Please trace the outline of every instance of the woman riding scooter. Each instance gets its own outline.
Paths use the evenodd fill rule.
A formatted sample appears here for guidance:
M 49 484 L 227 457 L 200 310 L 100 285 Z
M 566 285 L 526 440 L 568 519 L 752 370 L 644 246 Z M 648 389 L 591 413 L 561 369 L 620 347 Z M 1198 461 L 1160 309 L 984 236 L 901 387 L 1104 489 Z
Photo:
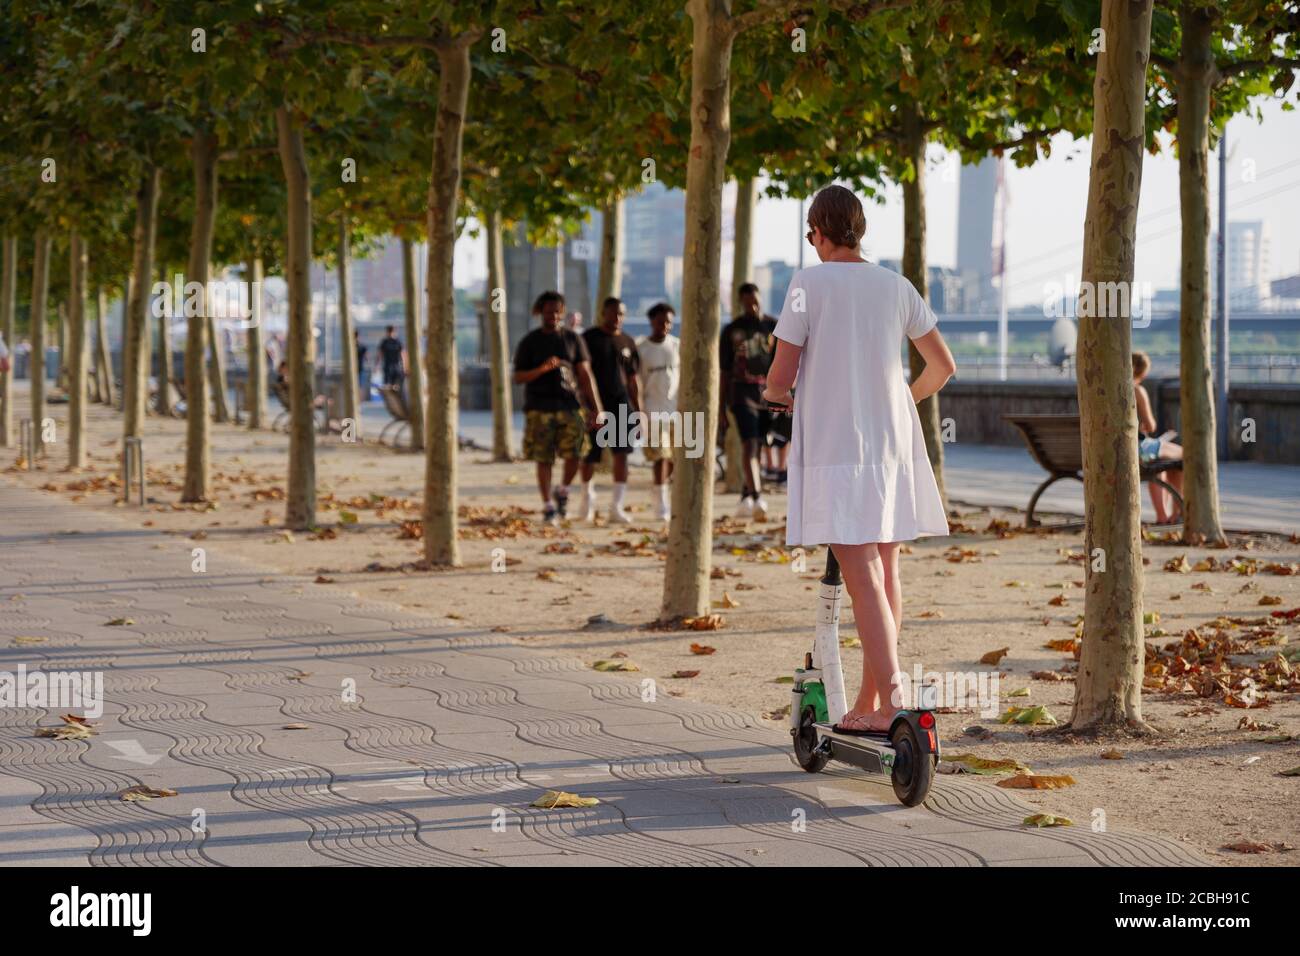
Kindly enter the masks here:
M 897 640 L 902 614 L 898 556 L 901 543 L 923 536 L 948 534 L 943 504 L 925 448 L 916 404 L 939 391 L 956 370 L 953 358 L 936 326 L 936 316 L 906 278 L 862 259 L 859 244 L 867 228 L 863 207 L 851 190 L 832 185 L 818 192 L 809 209 L 807 238 L 822 262 L 794 274 L 775 332 L 778 341 L 764 396 L 771 405 L 791 408 L 794 413 L 788 474 L 788 546 L 831 546 L 853 602 L 856 625 L 863 649 L 863 681 L 855 703 L 834 728 L 839 734 L 886 734 L 902 705 Z M 924 371 L 909 384 L 904 380 L 899 348 L 906 335 L 926 361 Z M 798 378 L 798 403 L 790 393 Z

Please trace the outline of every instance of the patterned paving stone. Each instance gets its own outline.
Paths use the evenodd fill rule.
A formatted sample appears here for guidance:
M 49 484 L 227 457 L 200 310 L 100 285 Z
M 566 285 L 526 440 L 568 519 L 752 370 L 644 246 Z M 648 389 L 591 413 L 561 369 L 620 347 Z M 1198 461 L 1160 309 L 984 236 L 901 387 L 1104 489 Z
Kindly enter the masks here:
M 166 535 L 129 529 L 116 516 L 77 512 L 51 496 L 12 488 L 0 481 L 0 506 L 9 519 L 0 545 L 0 671 L 24 666 L 102 672 L 106 702 L 97 737 L 61 741 L 34 736 L 35 728 L 60 723 L 56 709 L 0 709 L 0 865 L 183 866 L 260 865 L 689 865 L 693 866 L 848 865 L 1203 865 L 1205 861 L 1178 844 L 1133 831 L 1025 830 L 1026 807 L 1005 791 L 962 780 L 941 778 L 924 808 L 900 808 L 886 785 L 838 767 L 812 777 L 793 765 L 787 737 L 743 714 L 668 698 L 645 702 L 634 683 L 592 673 L 576 661 L 524 649 L 491 634 L 275 573 L 222 555 L 220 542 L 209 542 L 209 574 L 184 574 L 186 550 Z M 597 795 L 602 803 L 583 810 L 542 811 L 528 806 L 546 788 Z M 137 784 L 175 789 L 178 795 L 132 804 L 117 794 Z

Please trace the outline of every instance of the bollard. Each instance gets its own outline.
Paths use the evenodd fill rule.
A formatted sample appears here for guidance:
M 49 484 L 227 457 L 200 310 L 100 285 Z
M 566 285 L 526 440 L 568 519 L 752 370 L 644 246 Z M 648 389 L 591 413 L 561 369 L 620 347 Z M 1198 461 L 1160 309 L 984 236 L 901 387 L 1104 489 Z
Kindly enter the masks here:
M 35 422 L 28 417 L 20 421 L 20 453 L 26 462 L 26 468 L 29 472 L 34 470 L 35 446 Z
M 133 476 L 137 477 L 139 486 L 139 504 L 142 508 L 146 503 L 146 482 L 142 438 L 131 436 L 124 439 L 123 459 L 124 469 L 124 477 L 123 502 L 130 502 Z

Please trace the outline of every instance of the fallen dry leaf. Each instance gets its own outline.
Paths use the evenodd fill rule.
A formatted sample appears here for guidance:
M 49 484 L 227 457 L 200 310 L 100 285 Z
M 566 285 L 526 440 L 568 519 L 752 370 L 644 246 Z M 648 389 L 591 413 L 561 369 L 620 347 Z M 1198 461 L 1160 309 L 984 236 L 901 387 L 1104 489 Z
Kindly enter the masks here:
M 144 785 L 136 785 L 120 792 L 118 796 L 121 800 L 130 802 L 177 796 L 177 791 L 164 788 L 154 788 Z
M 1058 789 L 1075 785 L 1073 777 L 1066 775 L 1047 775 L 1019 774 L 1019 775 L 997 781 L 996 786 L 1012 789 Z
M 996 666 L 1000 661 L 1009 651 L 1009 647 L 1006 647 L 985 653 L 980 659 L 980 663 L 991 666 Z
M 600 803 L 599 798 L 589 797 L 582 797 L 577 794 L 563 791 L 547 790 L 529 806 L 544 809 L 571 808 L 585 808 L 595 806 Z
M 1040 813 L 1028 816 L 1023 820 L 1023 824 L 1029 826 L 1042 827 L 1069 826 L 1073 825 L 1070 819 L 1046 813 Z
M 682 620 L 682 627 L 686 629 L 697 630 L 716 630 L 724 627 L 724 620 L 721 615 L 713 614 L 709 614 L 696 617 L 687 617 Z

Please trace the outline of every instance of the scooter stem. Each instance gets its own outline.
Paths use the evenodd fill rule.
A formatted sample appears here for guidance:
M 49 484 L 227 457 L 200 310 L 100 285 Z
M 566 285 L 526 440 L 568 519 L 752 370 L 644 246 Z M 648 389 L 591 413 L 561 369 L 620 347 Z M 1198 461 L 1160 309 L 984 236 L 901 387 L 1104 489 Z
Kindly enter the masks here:
M 813 664 L 821 673 L 829 720 L 833 724 L 837 724 L 848 710 L 841 663 L 838 628 L 842 586 L 839 565 L 829 545 L 826 571 L 822 578 L 814 643 Z

